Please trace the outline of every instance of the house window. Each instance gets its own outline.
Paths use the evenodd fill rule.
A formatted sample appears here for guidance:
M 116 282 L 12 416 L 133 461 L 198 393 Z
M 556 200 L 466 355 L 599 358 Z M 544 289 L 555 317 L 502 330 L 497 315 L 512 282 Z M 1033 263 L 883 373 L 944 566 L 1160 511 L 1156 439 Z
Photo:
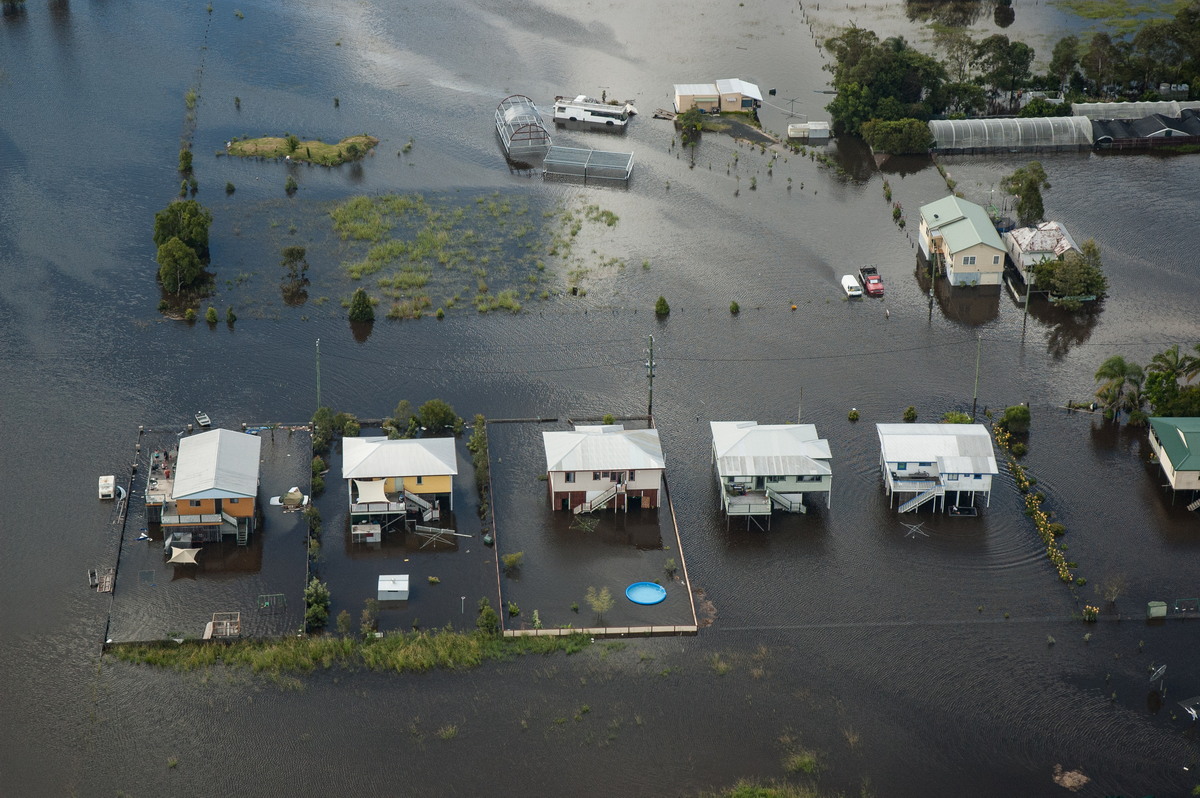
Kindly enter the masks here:
M 963 256 L 962 261 L 962 265 L 966 266 L 969 265 L 976 265 L 976 256 Z
M 626 478 L 630 481 L 634 481 L 636 472 L 632 470 L 628 472 L 628 477 Z
M 201 506 L 201 500 L 189 500 L 189 507 L 196 508 Z
M 954 481 L 958 479 L 958 475 L 956 474 L 948 473 L 943 475 L 944 479 L 948 481 Z
M 592 481 L 599 481 L 601 478 L 601 472 L 593 472 L 592 475 Z
M 994 257 L 993 255 L 993 265 L 998 265 L 1000 262 L 1000 257 L 999 255 L 995 255 Z
M 898 471 L 902 471 L 906 470 L 907 466 L 907 463 L 903 462 L 899 462 L 897 465 L 897 469 Z
M 419 485 L 423 485 L 423 476 L 419 475 L 417 476 L 416 477 L 416 484 Z
M 228 503 L 233 504 L 237 504 L 240 500 L 236 498 L 231 498 L 226 500 Z
M 932 462 L 920 462 L 919 461 L 918 466 L 924 468 L 932 467 L 935 464 Z
M 565 472 L 564 477 L 564 481 L 567 483 L 575 483 L 575 472 Z

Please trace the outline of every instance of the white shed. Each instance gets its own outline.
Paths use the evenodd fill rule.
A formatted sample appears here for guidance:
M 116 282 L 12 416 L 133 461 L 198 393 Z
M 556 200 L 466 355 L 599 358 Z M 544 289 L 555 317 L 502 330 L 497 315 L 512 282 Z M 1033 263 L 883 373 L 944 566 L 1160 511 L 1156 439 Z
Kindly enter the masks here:
M 401 601 L 409 599 L 409 574 L 400 574 L 398 575 L 382 575 L 378 576 L 377 601 Z

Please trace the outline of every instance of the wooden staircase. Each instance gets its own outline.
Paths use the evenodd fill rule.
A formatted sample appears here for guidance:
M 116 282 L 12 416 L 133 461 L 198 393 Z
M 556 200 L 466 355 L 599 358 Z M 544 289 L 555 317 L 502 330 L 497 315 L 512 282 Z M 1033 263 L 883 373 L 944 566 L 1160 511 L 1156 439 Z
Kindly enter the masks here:
M 614 484 L 591 500 L 588 500 L 573 508 L 573 512 L 576 514 L 595 511 L 594 510 L 605 505 L 618 494 L 618 488 L 623 488 L 623 485 Z

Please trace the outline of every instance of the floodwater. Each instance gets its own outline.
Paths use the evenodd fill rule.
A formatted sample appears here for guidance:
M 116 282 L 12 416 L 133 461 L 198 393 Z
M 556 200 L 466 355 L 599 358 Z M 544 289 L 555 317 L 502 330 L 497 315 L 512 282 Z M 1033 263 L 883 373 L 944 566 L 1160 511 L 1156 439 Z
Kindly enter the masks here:
M 58 1 L 5 10 L 0 22 L 0 417 L 6 435 L 0 630 L 0 774 L 7 794 L 178 795 L 377 792 L 464 795 L 562 792 L 690 795 L 746 777 L 784 778 L 783 757 L 799 744 L 819 754 L 821 788 L 892 796 L 1053 794 L 1055 766 L 1089 777 L 1079 795 L 1180 795 L 1196 784 L 1196 733 L 1174 703 L 1200 693 L 1195 621 L 1142 622 L 1144 602 L 1200 596 L 1200 528 L 1147 464 L 1143 433 L 1057 408 L 1091 394 L 1096 366 L 1116 352 L 1142 362 L 1169 344 L 1199 341 L 1194 187 L 1200 179 L 1196 157 L 1047 155 L 1047 215 L 1101 244 L 1112 293 L 1095 316 L 1062 318 L 1035 306 L 1027 316 L 1005 295 L 939 291 L 931 305 L 915 261 L 916 208 L 947 191 L 929 163 L 899 162 L 879 173 L 855 146 L 831 144 L 849 179 L 797 154 L 782 159 L 708 135 L 691 159 L 650 111 L 669 105 L 671 84 L 741 75 L 821 119 L 827 75 L 810 31 L 852 21 L 922 38 L 905 4 L 801 7 L 785 2 L 695 5 L 454 3 L 414 7 L 353 3 L 161 6 Z M 147 671 L 100 657 L 109 599 L 86 589 L 86 571 L 116 554 L 108 507 L 95 501 L 95 477 L 123 469 L 138 424 L 172 429 L 200 408 L 230 423 L 305 420 L 316 402 L 314 342 L 321 338 L 320 401 L 370 418 L 387 414 L 399 399 L 447 398 L 461 414 L 495 417 L 638 415 L 648 405 L 643 351 L 654 334 L 654 404 L 690 574 L 714 623 L 695 638 L 601 643 L 580 654 L 418 676 L 324 674 L 296 681 Z M 595 204 L 620 216 L 617 225 L 583 224 L 570 262 L 546 267 L 550 298 L 525 297 L 519 315 L 457 308 L 442 321 L 382 322 L 355 337 L 339 304 L 354 288 L 338 271 L 353 255 L 327 225 L 329 205 L 354 193 L 419 192 L 470 202 L 498 191 L 541 211 Z M 972 406 L 977 351 L 979 410 L 1028 401 L 1035 417 L 1027 464 L 1062 523 L 1084 585 L 1073 594 L 1057 581 L 1006 477 L 979 518 L 906 517 L 926 534 L 912 534 L 888 508 L 878 482 L 875 421 L 896 421 L 909 404 L 927 421 Z M 770 533 L 726 527 L 715 511 L 707 421 L 722 418 L 779 422 L 799 416 L 831 441 L 835 476 L 831 508 L 775 520 Z M 634 150 L 636 174 L 627 190 L 546 183 L 504 165 L 491 124 L 496 102 L 517 91 L 547 103 L 556 93 L 603 93 L 635 101 L 642 112 L 623 138 L 564 131 L 555 140 Z M 156 309 L 151 219 L 177 192 L 179 140 L 192 141 L 201 200 L 214 211 L 215 306 L 239 309 L 234 327 L 163 321 Z M 330 140 L 365 131 L 383 139 L 373 158 L 335 170 L 293 167 L 300 192 L 283 195 L 288 166 L 215 156 L 232 136 L 286 132 Z M 986 204 L 1000 178 L 1026 157 L 948 158 L 944 164 L 969 198 Z M 279 298 L 279 248 L 294 242 L 310 247 L 310 301 L 292 308 Z M 863 263 L 879 263 L 889 293 L 882 301 L 844 302 L 837 281 Z M 1129 584 L 1116 609 L 1091 628 L 1072 618 L 1102 580 L 1121 573 Z M 1070 28 L 1057 8 L 1017 3 L 1011 35 Z M 892 224 L 883 178 L 907 211 L 907 229 Z M 1167 663 L 1165 697 L 1148 685 L 1150 666 Z M 786 113 L 766 108 L 765 127 L 783 131 Z M 670 300 L 670 318 L 653 318 L 656 296 Z M 189 121 L 183 95 L 192 87 L 200 97 Z M 583 296 L 565 296 L 569 280 L 582 280 Z M 996 29 L 985 9 L 978 31 Z

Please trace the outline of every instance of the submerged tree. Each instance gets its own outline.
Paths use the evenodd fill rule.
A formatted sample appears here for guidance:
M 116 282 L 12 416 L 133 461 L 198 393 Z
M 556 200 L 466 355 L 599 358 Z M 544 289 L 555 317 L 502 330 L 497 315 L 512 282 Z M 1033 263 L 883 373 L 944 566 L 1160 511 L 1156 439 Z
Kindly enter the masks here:
M 1105 360 L 1095 374 L 1095 378 L 1100 384 L 1095 394 L 1108 416 L 1115 417 L 1122 409 L 1131 409 L 1127 395 L 1131 390 L 1135 395 L 1136 409 L 1140 411 L 1143 401 L 1142 388 L 1144 381 L 1144 370 L 1133 361 L 1127 361 L 1122 355 L 1115 355 Z
M 349 321 L 357 323 L 370 323 L 374 321 L 374 310 L 369 297 L 364 290 L 360 287 L 355 292 L 351 300 L 349 308 Z
M 1091 238 L 1083 243 L 1080 251 L 1071 250 L 1060 260 L 1043 261 L 1033 267 L 1034 277 L 1037 284 L 1050 292 L 1056 299 L 1056 304 L 1063 309 L 1074 311 L 1083 307 L 1083 302 L 1091 297 L 1102 298 L 1107 292 L 1107 280 L 1103 273 L 1099 245 Z
M 192 249 L 201 261 L 207 262 L 209 255 L 209 231 L 212 221 L 212 214 L 198 202 L 194 200 L 176 200 L 156 214 L 153 239 L 155 244 L 160 247 L 172 238 L 176 238 Z
M 195 251 L 177 237 L 172 237 L 158 247 L 156 258 L 159 265 L 158 276 L 164 288 L 170 293 L 178 294 L 200 282 L 203 277 L 203 265 Z
M 449 431 L 456 431 L 462 422 L 451 405 L 444 400 L 434 398 L 421 405 L 416 414 L 416 419 L 427 435 L 439 435 Z
M 1021 225 L 1030 225 L 1042 220 L 1045 213 L 1041 191 L 1048 190 L 1052 187 L 1040 162 L 1034 161 L 1027 165 L 1019 168 L 1012 174 L 1002 179 L 1001 186 L 1005 191 L 1017 197 L 1017 214 Z

